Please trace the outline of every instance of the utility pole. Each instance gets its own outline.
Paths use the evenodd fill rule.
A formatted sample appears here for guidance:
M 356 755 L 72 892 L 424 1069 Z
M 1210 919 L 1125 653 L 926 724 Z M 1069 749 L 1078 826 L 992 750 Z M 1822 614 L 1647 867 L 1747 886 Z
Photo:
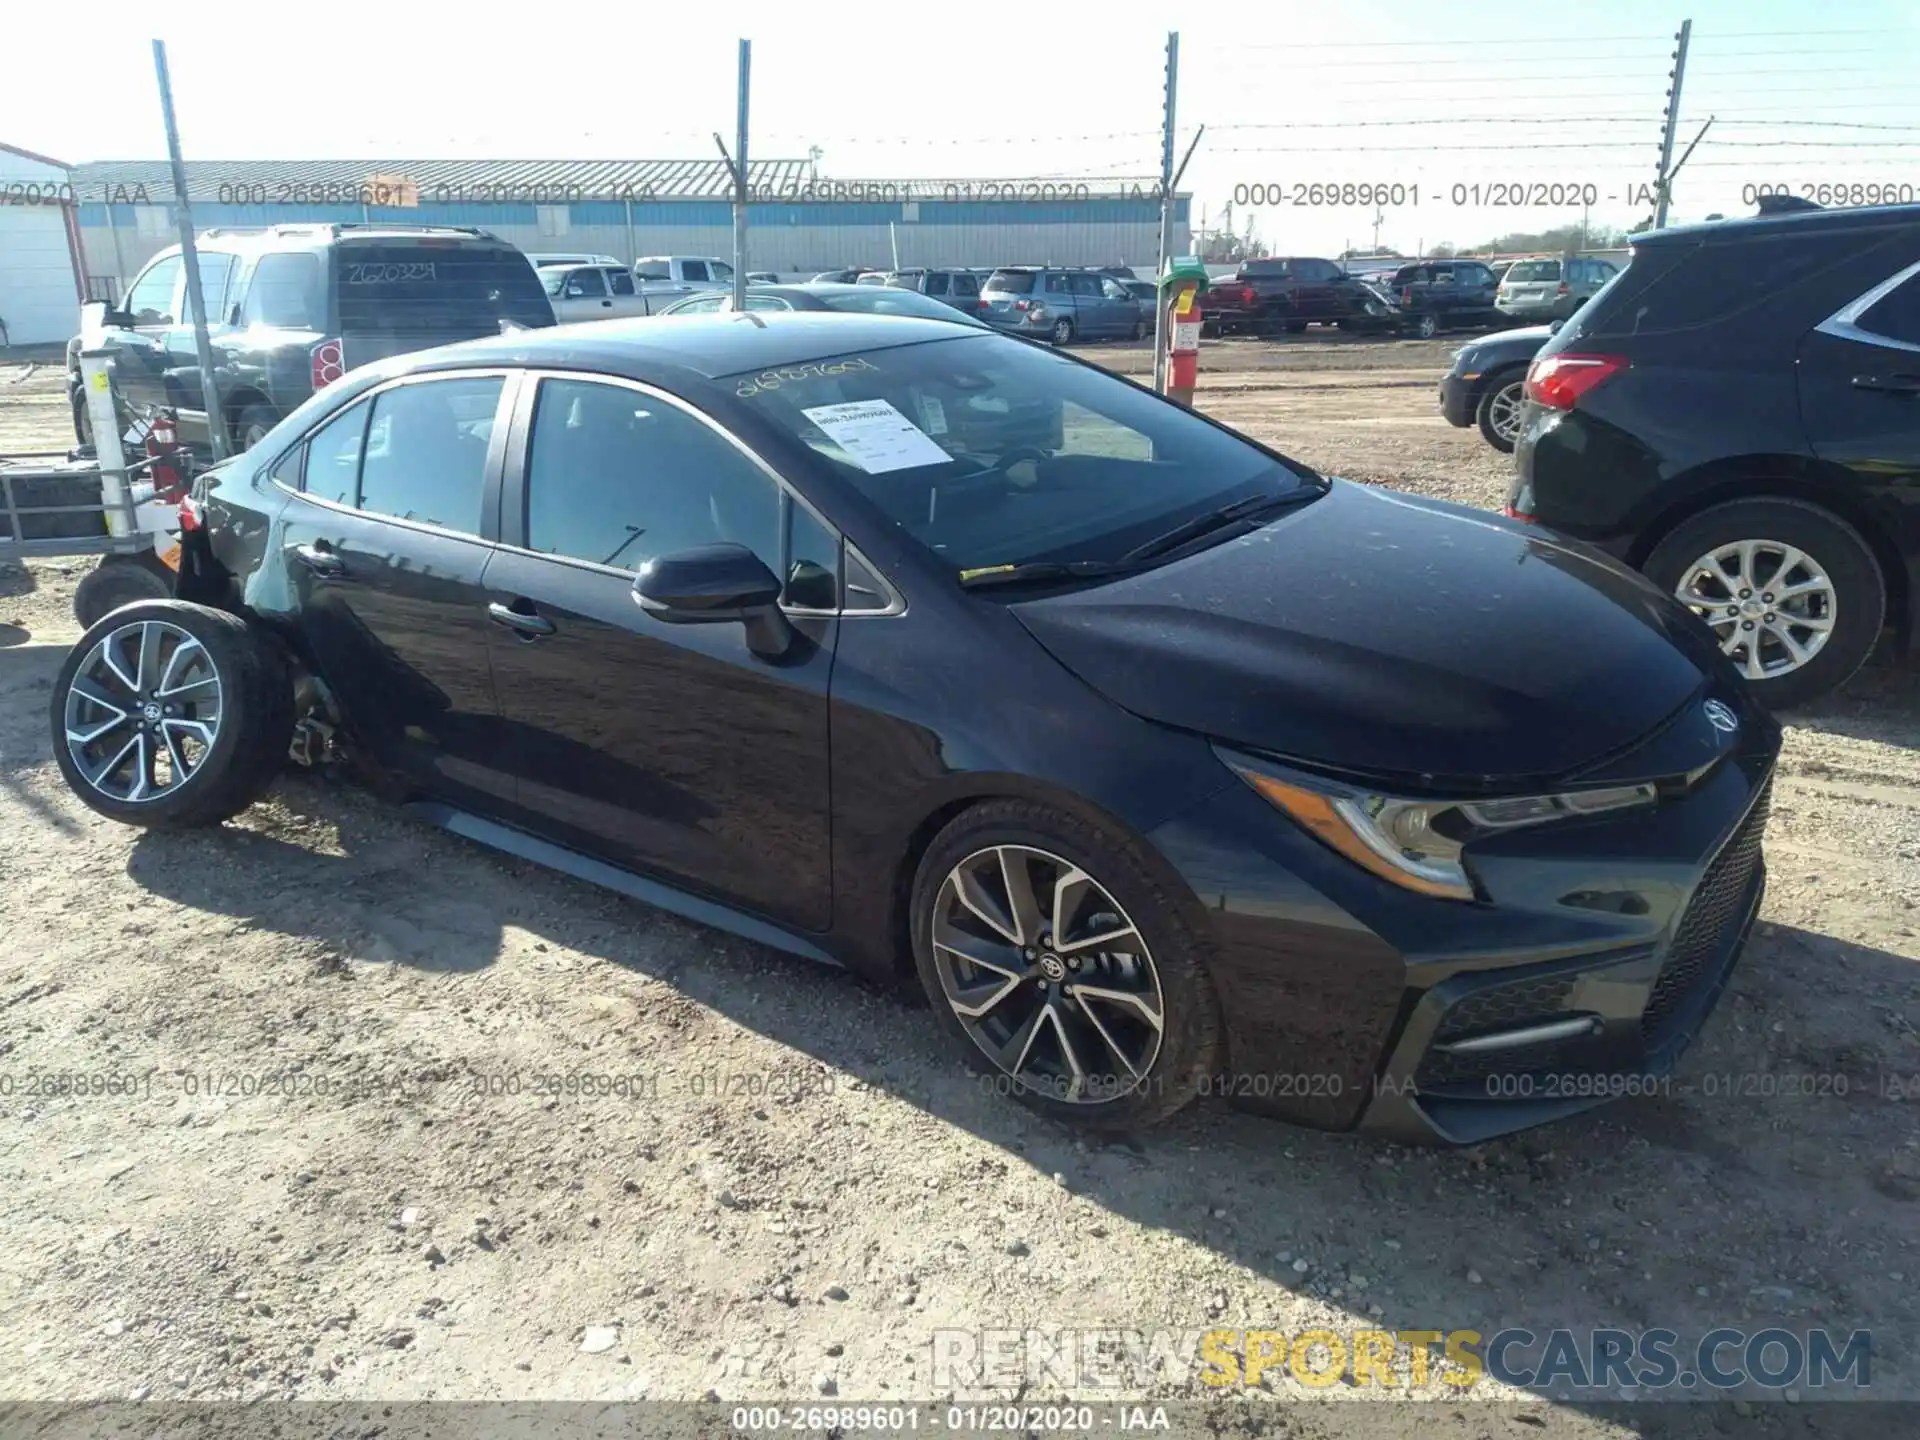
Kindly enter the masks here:
M 1379 240 L 1380 230 L 1384 220 L 1384 209 L 1377 207 L 1375 216 L 1373 220 L 1373 250 L 1377 254 L 1379 247 Z
M 1174 156 L 1179 32 L 1170 32 L 1167 36 L 1161 176 L 1162 191 L 1156 280 L 1165 272 L 1171 253 L 1174 215 Z M 1166 347 L 1168 320 L 1166 303 L 1157 303 L 1154 342 L 1154 390 L 1164 395 L 1167 388 L 1168 361 Z
M 749 162 L 748 147 L 749 85 L 751 41 L 742 38 L 739 42 L 738 72 L 737 155 L 734 214 L 733 302 L 736 312 L 745 312 L 746 274 L 748 264 L 747 219 Z
M 211 450 L 216 462 L 228 458 L 229 446 L 211 349 L 205 301 L 197 259 L 187 182 L 172 97 L 164 41 L 155 38 L 152 43 L 176 199 L 176 213 L 199 371 Z
M 1672 160 L 1692 20 L 1685 19 L 1677 33 L 1662 133 L 1653 230 L 1664 228 L 1671 198 Z

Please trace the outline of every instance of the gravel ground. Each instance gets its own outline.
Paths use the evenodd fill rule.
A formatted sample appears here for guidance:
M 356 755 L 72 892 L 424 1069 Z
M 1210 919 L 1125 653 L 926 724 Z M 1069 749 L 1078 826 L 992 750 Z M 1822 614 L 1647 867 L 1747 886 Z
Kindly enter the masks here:
M 1090 1144 L 1020 1111 L 942 1057 L 931 1017 L 916 1004 L 423 828 L 350 788 L 292 777 L 236 822 L 210 833 L 143 834 L 93 816 L 67 793 L 50 758 L 45 712 L 81 561 L 0 568 L 0 1396 L 16 1399 L 928 1399 L 934 1332 L 1001 1327 L 1496 1330 L 1505 1326 L 1871 1329 L 1875 1392 L 1920 1395 L 1913 1298 L 1920 1259 L 1920 997 L 1920 678 L 1874 669 L 1791 721 L 1770 826 L 1771 889 L 1747 957 L 1670 1092 L 1469 1151 L 1424 1151 L 1296 1130 L 1207 1103 L 1135 1140 Z M 1450 345 L 1307 339 L 1209 348 L 1203 408 L 1328 472 L 1488 506 L 1502 499 L 1507 460 L 1437 418 L 1433 390 Z M 1863 1412 L 1755 1386 L 1729 1407 L 1466 1403 L 1430 1384 L 1419 1408 L 1350 1405 L 1385 1390 L 1308 1390 L 1272 1372 L 1245 1410 L 1199 1428 L 1306 1436 L 1855 1433 Z M 66 444 L 58 371 L 0 367 L 0 451 Z M 28 1094 L 47 1073 L 135 1077 L 133 1094 Z M 1141 1392 L 1163 1400 L 1212 1393 L 1169 1378 Z M 1145 353 L 1111 346 L 1099 358 L 1137 372 Z

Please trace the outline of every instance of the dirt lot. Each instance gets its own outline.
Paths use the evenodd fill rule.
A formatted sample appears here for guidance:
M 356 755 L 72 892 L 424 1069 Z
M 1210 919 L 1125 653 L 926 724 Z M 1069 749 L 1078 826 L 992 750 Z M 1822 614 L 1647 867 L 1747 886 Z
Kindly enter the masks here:
M 911 1003 L 415 825 L 362 794 L 299 778 L 219 832 L 148 836 L 98 819 L 68 795 L 51 760 L 44 709 L 71 620 L 76 562 L 0 572 L 0 1394 L 18 1398 L 928 1398 L 933 1331 L 977 1327 L 1498 1329 L 1508 1325 L 1872 1330 L 1874 1392 L 1920 1397 L 1914 1294 L 1920 1274 L 1920 1104 L 1920 933 L 1920 680 L 1873 670 L 1791 724 L 1770 826 L 1771 890 L 1749 954 L 1669 1097 L 1638 1100 L 1515 1139 L 1460 1152 L 1414 1151 L 1287 1128 L 1209 1104 L 1131 1142 L 1090 1146 L 992 1096 L 941 1056 L 931 1017 Z M 1433 390 L 1450 345 L 1309 340 L 1210 348 L 1204 408 L 1328 472 L 1488 506 L 1500 503 L 1507 461 L 1437 416 Z M 1430 1385 L 1421 1408 L 1251 1404 L 1272 1432 L 1306 1436 L 1903 1433 L 1845 1406 L 1753 1387 L 1739 1407 L 1464 1403 Z M 0 452 L 67 443 L 58 372 L 0 369 Z M 46 1072 L 141 1077 L 132 1095 L 30 1096 Z M 538 1077 L 639 1076 L 627 1097 L 532 1093 Z M 1258 1398 L 1364 1399 L 1381 1391 L 1304 1389 L 1272 1374 Z M 1108 350 L 1115 368 L 1142 369 L 1141 351 Z

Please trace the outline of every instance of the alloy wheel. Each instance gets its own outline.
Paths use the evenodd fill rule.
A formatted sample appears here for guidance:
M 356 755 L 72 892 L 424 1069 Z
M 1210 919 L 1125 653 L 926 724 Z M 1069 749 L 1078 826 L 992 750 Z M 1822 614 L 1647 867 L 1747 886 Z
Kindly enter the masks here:
M 1510 444 L 1517 444 L 1520 432 L 1524 395 L 1524 381 L 1513 381 L 1495 392 L 1489 403 L 1489 421 L 1496 434 Z
M 1676 587 L 1675 595 L 1713 628 L 1722 648 L 1751 681 L 1787 675 L 1809 663 L 1825 647 L 1835 627 L 1837 601 L 1836 586 L 1819 563 L 1798 548 L 1780 541 L 1740 540 L 1717 547 L 1690 564 Z
M 1065 345 L 1073 339 L 1073 328 L 1071 322 L 1063 318 L 1055 323 L 1052 332 L 1052 342 L 1057 345 Z
M 1417 323 L 1417 337 L 1423 339 L 1429 339 L 1434 337 L 1438 332 L 1437 318 L 1431 314 L 1425 314 L 1420 317 Z
M 206 647 L 183 628 L 165 621 L 143 620 L 121 625 L 96 642 L 75 673 L 64 703 L 65 744 L 81 779 L 99 794 L 118 803 L 144 803 L 167 795 L 191 778 L 215 746 L 222 717 L 222 682 Z
M 965 1032 L 1002 1074 L 1055 1099 L 1074 1104 L 1099 1104 L 1119 1099 L 1140 1086 L 1160 1053 L 1165 1019 L 1164 1001 L 1157 971 L 1142 935 L 1108 891 L 1078 866 L 1046 851 L 1022 845 L 998 845 L 974 852 L 951 868 L 934 903 L 931 924 L 932 959 L 946 1000 Z

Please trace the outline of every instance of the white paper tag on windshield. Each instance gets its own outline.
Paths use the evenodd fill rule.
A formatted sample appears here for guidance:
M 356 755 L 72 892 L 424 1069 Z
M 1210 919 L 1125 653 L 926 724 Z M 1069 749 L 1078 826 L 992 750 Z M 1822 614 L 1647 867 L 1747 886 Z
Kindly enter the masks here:
M 863 469 L 872 475 L 921 466 L 949 463 L 952 457 L 894 406 L 885 400 L 870 400 L 804 408 L 802 413 Z

